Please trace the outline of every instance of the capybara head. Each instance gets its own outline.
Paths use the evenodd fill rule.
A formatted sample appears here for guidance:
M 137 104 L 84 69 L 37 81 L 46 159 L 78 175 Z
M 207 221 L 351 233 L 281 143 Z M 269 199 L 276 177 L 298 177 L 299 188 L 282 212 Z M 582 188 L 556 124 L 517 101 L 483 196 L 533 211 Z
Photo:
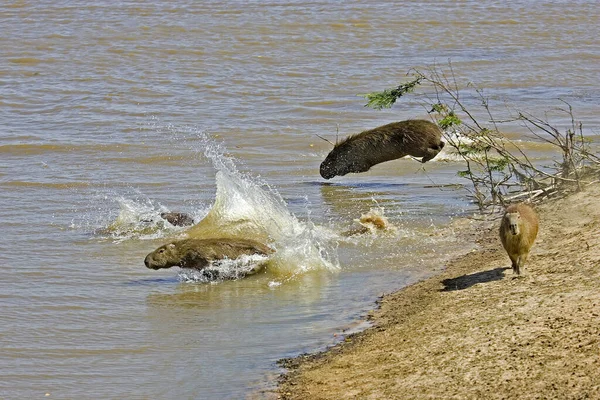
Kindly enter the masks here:
M 164 212 L 159 215 L 165 220 L 168 221 L 171 225 L 176 226 L 188 226 L 193 225 L 194 221 L 192 217 L 187 214 L 183 213 L 171 212 Z
M 511 234 L 514 235 L 519 235 L 520 233 L 520 229 L 519 225 L 521 218 L 521 214 L 517 211 L 513 211 L 515 212 L 506 212 L 504 216 L 505 222 L 505 223 L 508 227 Z
M 170 243 L 160 247 L 147 255 L 144 261 L 146 267 L 155 270 L 174 267 L 175 266 L 180 266 L 182 260 L 176 245 L 174 243 Z
M 365 172 L 370 169 L 370 165 L 364 162 L 364 160 L 354 154 L 346 143 L 341 144 L 336 146 L 327 156 L 320 166 L 320 175 L 325 179 L 330 179 L 336 176 L 343 176 L 349 173 L 356 173 Z

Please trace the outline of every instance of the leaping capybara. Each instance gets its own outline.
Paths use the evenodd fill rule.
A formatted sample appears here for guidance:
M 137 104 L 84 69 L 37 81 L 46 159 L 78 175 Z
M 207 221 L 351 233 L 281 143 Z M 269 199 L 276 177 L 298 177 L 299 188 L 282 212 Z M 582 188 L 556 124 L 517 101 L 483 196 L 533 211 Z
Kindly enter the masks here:
M 183 213 L 173 212 L 164 212 L 159 215 L 165 220 L 168 221 L 171 225 L 176 226 L 189 226 L 193 225 L 194 221 L 192 217 L 187 214 Z
M 351 136 L 336 144 L 334 148 L 320 165 L 320 173 L 323 178 L 327 179 L 352 173 L 366 172 L 374 165 L 409 155 L 422 158 L 421 162 L 425 163 L 435 157 L 444 148 L 444 143 L 441 139 L 441 129 L 434 123 L 424 120 L 408 120 L 392 123 Z
M 520 275 L 523 269 L 531 248 L 537 236 L 539 223 L 538 218 L 534 210 L 529 206 L 521 202 L 520 204 L 512 205 L 506 208 L 500 227 L 500 236 L 503 246 L 507 252 L 512 262 L 512 266 L 514 273 Z
M 216 239 L 186 239 L 169 243 L 162 246 L 147 255 L 144 262 L 147 268 L 156 270 L 178 266 L 182 268 L 203 269 L 210 265 L 214 261 L 225 259 L 229 259 L 233 260 L 243 255 L 267 255 L 273 253 L 273 249 L 261 243 L 252 240 L 224 238 Z

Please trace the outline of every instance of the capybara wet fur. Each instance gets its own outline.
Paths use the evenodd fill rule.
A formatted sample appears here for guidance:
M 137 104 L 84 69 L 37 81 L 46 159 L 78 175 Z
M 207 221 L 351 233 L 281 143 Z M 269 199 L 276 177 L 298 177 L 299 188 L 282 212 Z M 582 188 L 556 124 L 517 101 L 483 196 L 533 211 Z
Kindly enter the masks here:
M 334 148 L 320 165 L 320 174 L 325 179 L 330 179 L 336 176 L 341 176 L 351 173 L 367 172 L 374 165 L 406 156 L 421 157 L 424 163 L 434 158 L 444 147 L 444 143 L 441 139 L 442 131 L 436 124 L 425 120 L 406 120 L 385 125 L 351 136 L 336 144 Z
M 539 225 L 539 221 L 536 213 L 531 207 L 523 203 L 508 206 L 503 216 L 500 227 L 500 236 L 503 246 L 511 260 L 512 264 L 513 272 L 519 275 L 524 271 L 524 266 L 526 262 L 531 248 L 537 236 Z
M 165 220 L 168 221 L 171 225 L 176 226 L 191 226 L 194 222 L 193 218 L 189 215 L 184 213 L 174 212 L 164 212 L 159 215 Z
M 188 268 L 201 270 L 207 267 L 214 261 L 226 259 L 234 260 L 243 255 L 267 255 L 273 253 L 273 249 L 259 242 L 243 239 L 218 238 L 216 239 L 186 239 L 173 242 L 163 245 L 147 255 L 144 262 L 147 268 L 155 270 L 174 267 Z

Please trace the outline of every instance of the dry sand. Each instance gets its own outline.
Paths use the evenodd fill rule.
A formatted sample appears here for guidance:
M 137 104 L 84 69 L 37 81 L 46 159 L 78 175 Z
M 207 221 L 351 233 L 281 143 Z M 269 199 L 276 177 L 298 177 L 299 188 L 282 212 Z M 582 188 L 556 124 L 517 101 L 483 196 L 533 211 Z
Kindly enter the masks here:
M 498 220 L 472 234 L 467 240 L 479 241 L 478 249 L 449 263 L 443 273 L 384 297 L 373 316 L 374 327 L 346 338 L 344 342 L 323 353 L 301 357 L 283 362 L 289 373 L 281 377 L 278 396 L 285 399 L 600 399 L 600 185 L 595 185 L 582 192 L 536 207 L 540 217 L 540 231 L 522 278 L 514 276 L 497 234 Z

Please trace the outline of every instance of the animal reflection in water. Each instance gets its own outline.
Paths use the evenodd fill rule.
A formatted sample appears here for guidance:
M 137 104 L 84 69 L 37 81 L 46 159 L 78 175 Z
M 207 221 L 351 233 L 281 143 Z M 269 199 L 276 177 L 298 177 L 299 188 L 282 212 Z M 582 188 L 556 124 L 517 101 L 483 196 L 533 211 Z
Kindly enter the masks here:
M 205 277 L 211 280 L 227 278 L 236 278 L 254 274 L 262 269 L 266 258 L 251 263 L 243 269 L 239 269 L 232 274 L 223 274 L 223 270 L 218 268 L 218 263 L 228 260 L 234 261 L 247 256 L 267 256 L 275 251 L 273 249 L 259 242 L 246 239 L 218 238 L 214 239 L 187 239 L 176 241 L 163 245 L 147 255 L 144 261 L 146 267 L 155 270 L 176 267 L 187 268 L 201 271 Z
M 359 173 L 368 171 L 373 165 L 407 156 L 422 157 L 421 163 L 424 163 L 434 158 L 444 147 L 444 143 L 441 139 L 442 131 L 436 124 L 425 120 L 408 120 L 392 123 L 351 136 L 334 145 L 334 149 L 330 152 L 320 166 L 320 175 L 325 179 L 330 179 L 336 176 L 341 176 L 351 173 Z

